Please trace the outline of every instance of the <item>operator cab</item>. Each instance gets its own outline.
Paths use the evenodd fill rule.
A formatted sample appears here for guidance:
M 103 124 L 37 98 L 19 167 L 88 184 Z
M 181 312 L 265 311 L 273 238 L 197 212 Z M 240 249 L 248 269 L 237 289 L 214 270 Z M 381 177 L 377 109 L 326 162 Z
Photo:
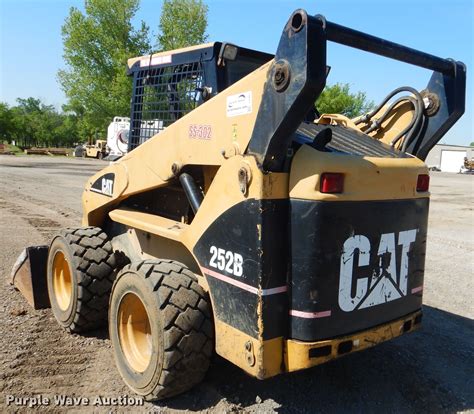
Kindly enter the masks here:
M 272 59 L 274 55 L 236 46 L 229 43 L 216 42 L 134 58 L 128 60 L 128 75 L 133 77 L 133 91 L 131 107 L 130 139 L 128 151 L 132 150 L 161 131 L 186 114 Z

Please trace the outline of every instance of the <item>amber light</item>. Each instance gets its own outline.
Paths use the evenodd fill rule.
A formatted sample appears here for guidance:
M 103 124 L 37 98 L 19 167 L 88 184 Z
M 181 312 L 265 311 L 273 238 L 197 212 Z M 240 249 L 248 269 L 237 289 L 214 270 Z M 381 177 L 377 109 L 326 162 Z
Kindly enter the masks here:
M 422 175 L 418 175 L 417 184 L 417 189 L 416 187 L 417 192 L 427 192 L 429 189 L 429 183 L 430 179 L 429 175 L 425 174 L 420 174 Z
M 320 192 L 325 193 L 342 193 L 344 185 L 344 174 L 340 173 L 322 173 L 320 181 Z

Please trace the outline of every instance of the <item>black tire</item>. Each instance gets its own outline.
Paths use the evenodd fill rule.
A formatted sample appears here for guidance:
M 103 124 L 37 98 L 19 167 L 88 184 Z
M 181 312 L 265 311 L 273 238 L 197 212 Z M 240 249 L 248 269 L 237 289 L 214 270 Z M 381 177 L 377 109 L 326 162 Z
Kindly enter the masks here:
M 71 332 L 83 332 L 105 326 L 107 321 L 109 298 L 115 275 L 117 260 L 107 236 L 100 228 L 91 227 L 72 229 L 63 229 L 52 241 L 49 249 L 47 269 L 47 280 L 49 296 L 53 313 L 60 325 Z M 64 271 L 62 278 L 60 273 L 58 264 L 62 259 Z M 63 281 L 68 278 L 63 275 L 69 272 L 69 283 Z
M 102 152 L 98 152 L 97 157 L 100 161 L 101 160 L 103 159 L 103 153 Z
M 214 331 L 209 303 L 205 292 L 197 282 L 194 274 L 183 264 L 169 260 L 146 260 L 128 265 L 119 272 L 111 293 L 109 312 L 109 333 L 113 347 L 115 360 L 121 376 L 130 388 L 149 401 L 167 398 L 188 390 L 202 381 L 208 369 L 214 346 Z M 128 302 L 137 298 L 146 311 L 147 323 L 141 325 L 148 336 L 141 342 L 146 349 L 138 354 L 142 359 L 136 358 L 136 353 L 126 351 L 140 349 L 135 340 L 129 340 L 130 320 L 134 320 L 136 315 L 130 316 Z M 140 311 L 140 305 L 131 308 Z M 138 317 L 137 325 L 142 320 Z

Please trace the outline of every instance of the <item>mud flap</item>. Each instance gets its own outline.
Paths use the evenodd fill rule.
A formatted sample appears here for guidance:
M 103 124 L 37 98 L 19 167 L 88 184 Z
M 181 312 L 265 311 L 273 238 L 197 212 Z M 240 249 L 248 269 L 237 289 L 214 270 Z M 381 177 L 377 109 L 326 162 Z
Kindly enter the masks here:
M 31 306 L 35 309 L 40 309 L 49 308 L 50 304 L 47 287 L 47 268 L 48 246 L 31 246 L 24 249 L 14 264 L 9 281 L 26 299 Z

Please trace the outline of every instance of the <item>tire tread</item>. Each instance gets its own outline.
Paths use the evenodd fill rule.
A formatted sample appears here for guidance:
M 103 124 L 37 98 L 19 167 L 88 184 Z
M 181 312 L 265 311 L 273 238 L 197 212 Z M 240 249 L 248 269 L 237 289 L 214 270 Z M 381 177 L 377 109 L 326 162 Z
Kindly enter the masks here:
M 142 261 L 125 266 L 118 277 L 129 270 L 139 273 L 150 283 L 150 287 L 158 296 L 163 319 L 164 343 L 163 369 L 158 383 L 152 392 L 144 397 L 151 401 L 170 397 L 186 391 L 202 381 L 208 369 L 214 346 L 214 335 L 210 305 L 205 292 L 197 282 L 196 276 L 184 265 L 176 261 L 155 259 Z
M 60 235 L 64 238 L 71 248 L 73 255 L 73 266 L 78 280 L 77 305 L 73 321 L 67 329 L 71 332 L 78 333 L 99 328 L 107 324 L 109 298 L 116 272 L 118 262 L 107 236 L 99 227 L 83 227 L 81 228 L 67 228 L 60 231 Z

